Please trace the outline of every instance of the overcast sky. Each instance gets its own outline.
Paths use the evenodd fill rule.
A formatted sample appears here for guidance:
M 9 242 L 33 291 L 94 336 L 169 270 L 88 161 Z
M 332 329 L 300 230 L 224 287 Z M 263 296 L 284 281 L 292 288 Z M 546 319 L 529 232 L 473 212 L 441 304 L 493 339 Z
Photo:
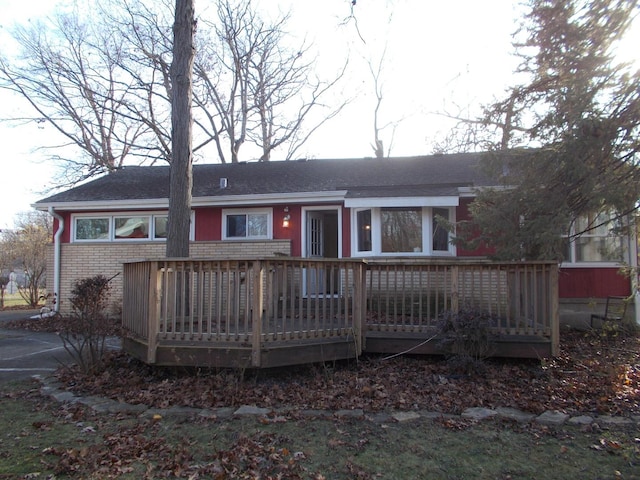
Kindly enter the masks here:
M 511 36 L 518 27 L 518 0 L 459 0 L 447 2 L 416 0 L 358 0 L 351 19 L 350 1 L 344 0 L 302 1 L 288 0 L 252 0 L 257 8 L 265 8 L 268 14 L 275 14 L 277 9 L 292 10 L 290 25 L 293 35 L 313 43 L 322 73 L 330 76 L 349 58 L 349 76 L 338 94 L 353 99 L 342 114 L 321 129 L 300 154 L 311 158 L 372 156 L 374 93 L 367 61 L 377 62 L 386 47 L 386 55 L 382 73 L 383 95 L 380 123 L 398 122 L 391 143 L 391 127 L 382 133 L 386 149 L 391 148 L 390 155 L 399 156 L 432 153 L 432 142 L 446 133 L 452 124 L 437 114 L 447 111 L 455 114 L 460 108 L 475 108 L 501 94 L 512 81 L 512 72 L 517 63 L 512 55 Z M 12 126 L 0 121 L 0 140 L 3 147 L 0 159 L 0 228 L 11 226 L 17 213 L 30 210 L 30 204 L 43 196 L 43 190 L 52 185 L 53 172 L 38 146 L 57 143 L 51 128 L 34 125 Z M 27 9 L 23 0 L 0 0 L 1 36 L 15 22 L 26 22 L 38 16 L 49 14 L 58 2 L 51 0 L 29 0 Z M 2 117 L 20 114 L 20 108 L 26 107 L 1 90 Z M 212 2 L 196 0 L 196 13 L 205 16 Z M 637 46 L 640 42 L 639 27 L 635 29 L 634 55 L 638 55 Z

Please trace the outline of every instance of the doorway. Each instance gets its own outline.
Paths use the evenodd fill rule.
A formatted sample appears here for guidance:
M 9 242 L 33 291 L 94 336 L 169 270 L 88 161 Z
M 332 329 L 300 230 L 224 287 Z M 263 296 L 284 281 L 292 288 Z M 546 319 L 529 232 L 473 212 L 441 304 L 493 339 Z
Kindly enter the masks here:
M 340 220 L 341 214 L 339 206 L 334 208 L 323 208 L 319 209 L 313 208 L 306 209 L 304 217 L 306 226 L 304 230 L 305 237 L 303 241 L 304 249 L 304 256 L 311 259 L 336 259 L 341 257 L 341 247 L 339 239 L 341 235 Z M 333 264 L 328 264 L 323 268 L 313 268 L 305 269 L 303 281 L 305 296 L 316 296 L 337 295 L 340 291 L 340 270 Z

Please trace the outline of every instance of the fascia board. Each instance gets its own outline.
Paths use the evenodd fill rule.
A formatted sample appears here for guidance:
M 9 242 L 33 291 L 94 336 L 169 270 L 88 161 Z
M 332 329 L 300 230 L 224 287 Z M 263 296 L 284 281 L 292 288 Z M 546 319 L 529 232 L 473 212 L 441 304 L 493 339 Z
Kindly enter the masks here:
M 457 207 L 459 204 L 459 196 L 428 196 L 426 197 L 375 197 L 353 198 L 345 199 L 345 207 L 350 208 L 375 207 L 416 207 L 420 206 L 433 207 Z
M 192 202 L 192 207 L 220 206 L 267 205 L 293 203 L 300 203 L 323 202 L 341 203 L 345 199 L 346 191 L 331 191 L 329 192 L 299 192 L 288 194 L 229 195 L 224 195 L 201 197 L 193 197 Z M 168 209 L 169 202 L 167 198 L 159 199 L 119 200 L 100 201 L 36 203 L 31 205 L 34 209 L 46 211 L 51 207 L 59 211 L 85 211 L 108 210 Z
M 343 202 L 348 191 L 343 190 L 341 191 L 313 192 L 304 192 L 265 194 L 243 195 L 223 195 L 203 197 L 197 197 L 192 200 L 192 205 L 197 206 L 222 205 L 226 206 L 245 205 L 254 205 L 258 204 L 267 205 L 293 203 L 332 202 Z
M 35 210 L 47 211 L 50 207 L 58 211 L 80 211 L 103 210 L 127 210 L 142 209 L 146 210 L 155 209 L 164 209 L 168 208 L 168 199 L 162 199 L 125 200 L 96 201 L 36 203 L 31 205 Z

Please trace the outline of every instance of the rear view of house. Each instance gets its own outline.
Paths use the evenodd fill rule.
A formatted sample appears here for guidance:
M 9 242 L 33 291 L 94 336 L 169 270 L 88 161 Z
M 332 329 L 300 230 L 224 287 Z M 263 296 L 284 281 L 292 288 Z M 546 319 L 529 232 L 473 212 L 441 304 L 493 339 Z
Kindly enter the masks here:
M 374 273 L 367 287 L 406 288 L 406 279 L 396 281 L 373 265 L 414 264 L 427 261 L 445 264 L 484 262 L 491 251 L 484 247 L 470 252 L 453 244 L 447 225 L 469 218 L 469 206 L 478 190 L 496 185 L 483 171 L 480 153 L 381 159 L 340 159 L 194 165 L 190 258 L 217 261 L 233 259 L 274 259 L 273 271 L 287 272 L 289 282 L 296 282 L 296 297 L 302 300 L 320 294 L 327 298 L 344 296 L 348 285 L 339 264 L 306 276 L 309 266 L 295 273 L 275 264 L 284 258 L 318 261 L 365 262 Z M 57 293 L 61 310 L 69 309 L 67 300 L 73 280 L 100 273 L 110 276 L 123 271 L 123 263 L 164 258 L 169 192 L 169 166 L 127 167 L 35 203 L 36 208 L 49 211 L 54 217 L 54 243 L 51 249 L 48 289 Z M 587 302 L 613 295 L 630 296 L 631 280 L 619 273 L 621 265 L 636 263 L 635 238 L 613 235 L 606 227 L 589 232 L 570 246 L 554 285 L 561 303 L 576 312 L 586 308 Z M 502 277 L 487 273 L 476 277 L 474 290 L 497 288 Z M 123 294 L 121 275 L 114 283 L 114 299 L 121 303 Z M 433 285 L 446 274 L 435 269 L 429 274 Z M 418 308 L 438 308 L 436 299 Z M 614 242 L 619 248 L 606 250 L 601 248 Z M 416 305 L 416 298 L 403 300 Z M 505 268 L 505 283 L 510 275 Z M 603 252 L 616 251 L 615 256 Z

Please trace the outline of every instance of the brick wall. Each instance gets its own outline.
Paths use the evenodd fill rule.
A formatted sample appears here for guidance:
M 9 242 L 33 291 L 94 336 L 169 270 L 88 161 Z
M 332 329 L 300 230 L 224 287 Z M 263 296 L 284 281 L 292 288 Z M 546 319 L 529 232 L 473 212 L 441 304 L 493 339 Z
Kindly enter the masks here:
M 60 290 L 60 312 L 67 313 L 71 310 L 69 299 L 72 286 L 76 280 L 101 274 L 109 278 L 122 272 L 122 263 L 127 260 L 164 258 L 166 244 L 158 242 L 107 242 L 103 243 L 62 243 L 61 253 Z M 290 256 L 291 246 L 290 240 L 271 240 L 267 241 L 219 241 L 191 242 L 190 252 L 191 258 L 248 258 L 269 257 L 282 254 Z M 119 312 L 122 300 L 122 279 L 120 274 L 111 281 L 111 308 L 115 314 Z M 51 244 L 48 251 L 47 268 L 47 292 L 53 292 L 54 248 Z

